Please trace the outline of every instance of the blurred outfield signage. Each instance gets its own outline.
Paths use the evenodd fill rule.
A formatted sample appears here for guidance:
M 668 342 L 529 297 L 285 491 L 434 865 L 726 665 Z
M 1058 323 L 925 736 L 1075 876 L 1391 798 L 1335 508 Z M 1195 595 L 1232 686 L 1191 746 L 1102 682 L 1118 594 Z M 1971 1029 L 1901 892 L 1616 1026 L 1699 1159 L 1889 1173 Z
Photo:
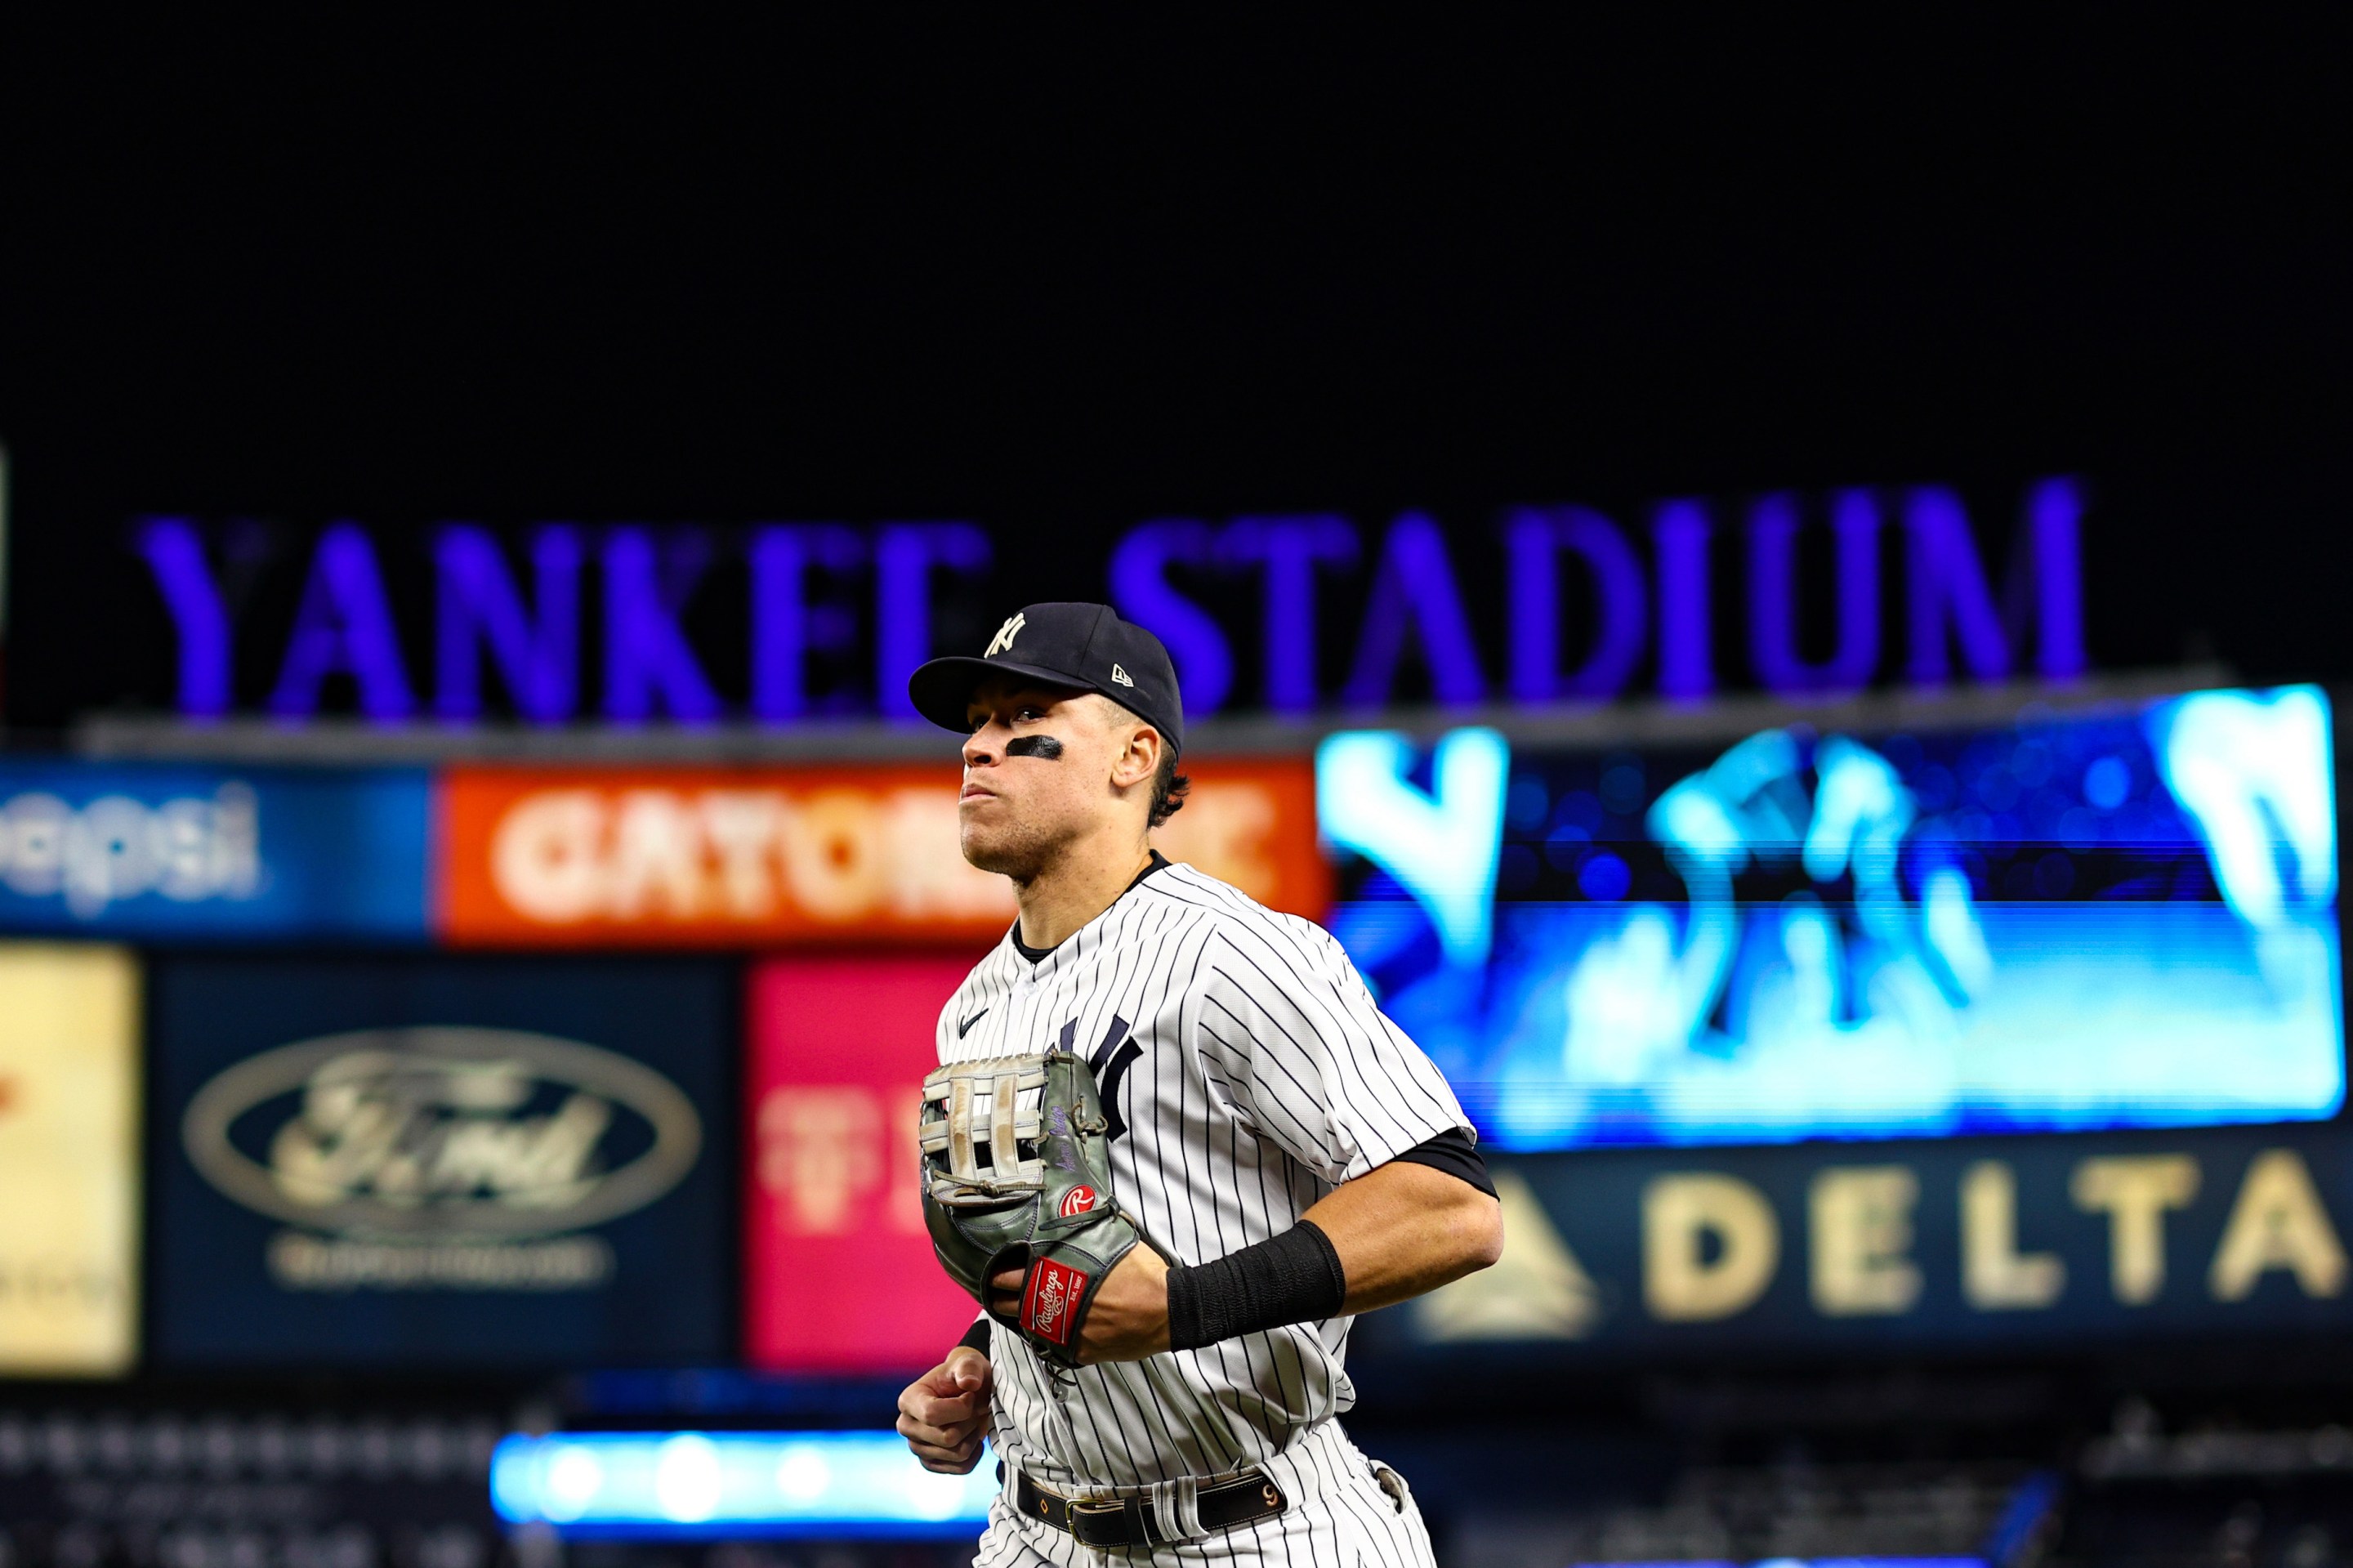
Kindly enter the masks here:
M 0 930 L 221 941 L 315 939 L 524 948 L 620 946 L 726 948 L 817 941 L 988 943 L 1015 915 L 1010 884 L 968 866 L 958 849 L 954 761 L 851 768 L 310 768 L 47 761 L 0 763 Z M 1306 758 L 1210 761 L 1195 769 L 1192 798 L 1155 842 L 1277 908 L 1319 917 L 1329 904 L 1329 871 L 1316 846 L 1313 768 Z
M 941 1008 L 970 968 L 965 956 L 775 959 L 753 969 L 748 986 L 747 1086 L 753 1143 L 745 1167 L 744 1355 L 760 1369 L 803 1372 L 913 1372 L 934 1364 L 973 1322 L 976 1306 L 941 1271 L 922 1213 L 914 1138 L 922 1079 L 938 1061 L 934 1037 Z M 846 1282 L 842 1288 L 810 1289 L 812 1280 Z
M 1016 916 L 1010 883 L 968 865 L 958 848 L 953 762 L 932 765 L 750 770 L 453 768 L 443 776 L 443 931 L 453 943 L 488 946 L 701 945 L 850 939 L 990 943 Z M 1192 862 L 1274 907 L 1319 917 L 1328 900 L 1328 873 L 1316 846 L 1313 769 L 1304 758 L 1265 762 L 1210 761 L 1193 770 L 1193 793 L 1155 841 L 1174 859 Z
M 136 1350 L 139 1213 L 139 973 L 134 957 L 116 946 L 0 943 L 0 1372 L 14 1375 L 114 1375 L 129 1371 Z
M 1506 1211 L 1506 1250 L 1499 1266 L 1367 1323 L 1369 1342 L 1388 1352 L 1494 1343 L 1658 1353 L 1772 1347 L 1842 1353 L 1866 1347 L 2108 1340 L 2121 1335 L 2194 1335 L 2220 1331 L 2341 1330 L 2353 1321 L 2347 1242 L 2353 1222 L 2353 1134 L 2334 1126 L 2010 1139 L 1666 1152 L 1609 1150 L 1495 1160 Z
M 501 532 L 469 524 L 389 531 L 343 520 L 306 532 L 174 515 L 141 519 L 132 540 L 159 619 L 136 641 L 160 665 L 133 676 L 134 690 L 86 694 L 85 707 L 161 701 L 193 721 L 253 712 L 297 722 L 332 711 L 392 725 L 412 720 L 790 725 L 829 718 L 914 719 L 904 694 L 907 673 L 937 650 L 980 644 L 1008 606 L 1051 597 L 1105 598 L 1168 642 L 1195 716 L 1252 705 L 1287 715 L 1427 700 L 1449 706 L 1601 702 L 1644 689 L 1683 702 L 1737 686 L 1788 695 L 2084 673 L 2080 484 L 2052 477 L 1976 505 L 1939 484 L 1659 502 L 1612 516 L 1580 505 L 1517 505 L 1470 517 L 1409 511 L 1376 525 L 1334 513 L 1152 520 L 1113 535 L 1100 556 L 966 522 L 587 526 L 560 522 Z
M 729 1355 L 724 1256 L 729 1245 L 735 974 L 723 963 L 691 960 L 454 960 L 396 955 L 381 959 L 170 959 L 155 966 L 153 1040 L 156 1356 L 166 1364 L 547 1366 L 600 1361 L 714 1361 Z
M 431 776 L 423 769 L 301 769 L 11 760 L 0 763 L 0 929 L 213 938 L 263 938 L 309 936 L 416 941 L 424 936 Z

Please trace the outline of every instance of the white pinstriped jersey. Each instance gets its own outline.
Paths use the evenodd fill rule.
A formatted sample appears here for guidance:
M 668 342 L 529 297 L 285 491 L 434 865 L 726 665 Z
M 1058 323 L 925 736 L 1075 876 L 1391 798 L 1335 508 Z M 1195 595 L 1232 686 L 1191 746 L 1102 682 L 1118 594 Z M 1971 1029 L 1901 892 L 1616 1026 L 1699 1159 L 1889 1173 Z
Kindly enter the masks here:
M 1468 1120 L 1435 1065 L 1381 1013 L 1336 940 L 1307 920 L 1273 912 L 1187 864 L 1162 865 L 1035 965 L 1008 938 L 973 970 L 942 1012 L 936 1037 L 942 1063 L 1068 1048 L 1092 1062 L 1106 1110 L 1114 1195 L 1155 1247 L 1176 1264 L 1198 1265 L 1280 1234 L 1336 1185 Z M 994 1332 L 995 1436 L 1003 1458 L 1063 1493 L 1232 1475 L 1293 1447 L 1355 1400 L 1343 1363 L 1352 1319 L 1340 1316 L 1131 1362 L 1089 1366 L 1060 1383 L 1016 1335 Z

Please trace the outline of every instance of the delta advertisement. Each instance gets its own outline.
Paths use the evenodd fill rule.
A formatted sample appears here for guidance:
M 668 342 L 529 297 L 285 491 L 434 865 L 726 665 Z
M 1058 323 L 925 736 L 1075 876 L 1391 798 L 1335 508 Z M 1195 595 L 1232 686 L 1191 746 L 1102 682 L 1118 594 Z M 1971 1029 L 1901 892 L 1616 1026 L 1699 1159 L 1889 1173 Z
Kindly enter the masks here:
M 732 1086 L 738 997 L 731 966 L 702 960 L 470 960 L 386 956 L 370 959 L 165 958 L 153 970 L 155 1360 L 173 1366 L 529 1366 L 731 1360 L 729 1276 L 736 1161 Z
M 1849 1355 L 1869 1350 L 2003 1344 L 2084 1345 L 2135 1337 L 2343 1331 L 2353 1324 L 2353 1280 L 2346 1245 L 2353 1225 L 2353 1137 L 2336 1126 L 1708 1150 L 1589 1150 L 1573 1154 L 1499 1156 L 1491 1161 L 1504 1205 L 1506 1246 L 1498 1265 L 1399 1308 L 1365 1319 L 1358 1341 L 1369 1356 L 1431 1357 L 1493 1347 L 1565 1357 L 1770 1350 Z

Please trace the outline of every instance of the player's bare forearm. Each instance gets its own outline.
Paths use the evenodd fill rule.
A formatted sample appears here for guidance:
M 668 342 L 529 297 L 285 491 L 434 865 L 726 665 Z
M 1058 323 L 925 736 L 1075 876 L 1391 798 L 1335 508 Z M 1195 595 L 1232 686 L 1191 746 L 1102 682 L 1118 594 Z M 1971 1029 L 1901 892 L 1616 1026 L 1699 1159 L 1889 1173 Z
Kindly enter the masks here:
M 1341 1185 L 1302 1215 L 1325 1232 L 1339 1257 L 1346 1283 L 1343 1311 L 1353 1315 L 1411 1298 L 1493 1264 L 1500 1255 L 1504 1235 L 1499 1202 L 1448 1172 L 1417 1163 L 1396 1160 Z M 1170 1347 L 1167 1266 L 1147 1246 L 1137 1246 L 1109 1274 L 1082 1328 L 1080 1359 L 1086 1363 L 1139 1360 Z M 994 1277 L 994 1309 L 1008 1316 L 1017 1309 L 1023 1274 L 1012 1269 Z
M 1344 1310 L 1354 1315 L 1406 1300 L 1493 1264 L 1501 1255 L 1504 1233 L 1499 1201 L 1447 1171 L 1414 1162 L 1392 1161 L 1346 1182 L 1310 1207 L 1302 1218 L 1314 1222 L 1332 1240 L 1347 1281 Z

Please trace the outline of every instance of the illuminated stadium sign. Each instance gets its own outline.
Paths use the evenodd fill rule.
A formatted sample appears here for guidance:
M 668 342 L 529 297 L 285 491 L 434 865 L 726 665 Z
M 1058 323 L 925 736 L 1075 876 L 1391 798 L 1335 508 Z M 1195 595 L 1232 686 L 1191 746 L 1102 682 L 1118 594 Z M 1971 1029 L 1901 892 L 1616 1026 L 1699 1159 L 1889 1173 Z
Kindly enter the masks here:
M 366 1030 L 282 1047 L 237 1063 L 199 1089 L 184 1116 L 184 1143 L 191 1162 L 218 1192 L 257 1213 L 321 1232 L 369 1238 L 461 1238 L 471 1244 L 575 1232 L 645 1207 L 678 1183 L 693 1166 L 702 1134 L 692 1103 L 662 1075 L 626 1057 L 574 1042 L 512 1030 L 439 1027 Z M 430 1278 L 436 1254 L 417 1251 L 409 1275 Z M 589 1248 L 591 1277 L 610 1257 Z M 482 1267 L 515 1266 L 511 1259 L 489 1259 Z M 233 1129 L 249 1121 L 242 1144 Z
M 717 1359 L 728 1345 L 728 1188 L 734 1118 L 728 1075 L 734 976 L 726 966 L 682 959 L 598 962 L 182 955 L 152 969 L 154 1356 L 167 1365 L 523 1365 Z
M 1319 756 L 1319 815 L 1326 840 L 1346 856 L 1332 926 L 1400 1025 L 1432 1052 L 1488 1139 L 1514 1150 L 2188 1126 L 2330 1117 L 2344 1096 L 2330 708 L 2316 687 L 2218 692 L 1988 728 L 1857 734 L 1774 727 L 1717 750 L 1514 751 L 1493 729 L 1457 729 L 1424 755 L 1394 734 L 1350 731 L 1327 738 Z
M 1808 1346 L 1834 1354 L 1961 1343 L 2112 1343 L 2121 1338 L 2343 1330 L 2353 1299 L 2353 1142 L 2338 1125 L 2091 1133 L 2069 1137 L 1498 1154 L 1492 1160 L 1511 1242 L 1501 1263 L 1358 1326 L 1367 1358 L 1510 1344 L 1515 1375 L 1539 1345 L 1559 1355 Z
M 895 1431 L 838 1432 L 586 1433 L 506 1438 L 492 1457 L 490 1489 L 492 1506 L 508 1523 L 549 1525 L 575 1535 L 813 1536 L 835 1539 L 973 1536 L 1002 1487 L 987 1466 L 963 1477 L 935 1474 L 921 1467 Z
M 427 889 L 424 861 L 431 842 L 432 780 L 423 768 L 223 768 L 175 764 L 86 764 L 46 758 L 17 758 L 0 763 L 0 930 L 162 937 L 205 941 L 320 936 L 416 943 L 427 935 Z
M 134 1359 L 139 1319 L 139 1107 L 142 1096 L 139 966 L 129 950 L 109 945 L 0 942 L 0 991 L 10 1001 L 0 1012 L 0 1187 L 10 1198 L 0 1209 L 0 1376 L 118 1375 L 129 1370 Z
M 290 722 L 344 707 L 380 724 L 416 719 L 790 724 L 835 716 L 912 720 L 904 680 L 944 638 L 1029 599 L 1103 597 L 1167 641 L 1196 717 L 1250 704 L 1290 715 L 1425 699 L 1445 706 L 1601 702 L 1646 688 L 1672 701 L 1699 701 L 1729 685 L 1790 694 L 2084 673 L 2079 483 L 2052 477 L 2026 485 L 2013 521 L 1985 529 L 1952 488 L 1932 485 L 1656 503 L 1634 519 L 1573 505 L 1514 505 L 1475 530 L 1409 510 L 1375 529 L 1338 514 L 1149 521 L 1115 536 L 1099 561 L 1038 560 L 975 523 L 772 524 L 739 529 L 550 523 L 508 535 L 470 524 L 396 535 L 336 521 L 290 552 L 253 530 L 168 515 L 141 522 L 133 546 L 171 629 L 173 706 L 190 720 L 257 710 Z

